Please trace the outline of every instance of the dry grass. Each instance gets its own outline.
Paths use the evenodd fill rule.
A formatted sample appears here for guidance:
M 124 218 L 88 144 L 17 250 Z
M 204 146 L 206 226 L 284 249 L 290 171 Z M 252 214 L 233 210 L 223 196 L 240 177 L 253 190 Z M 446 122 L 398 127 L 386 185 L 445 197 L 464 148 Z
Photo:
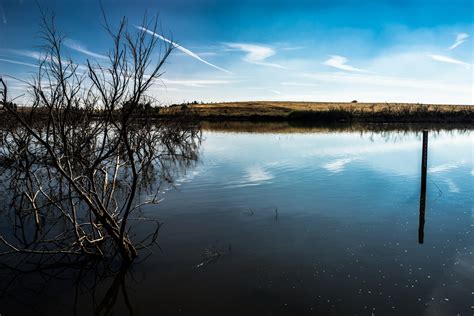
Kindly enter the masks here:
M 359 121 L 390 122 L 395 121 L 400 122 L 437 121 L 452 121 L 471 122 L 474 116 L 474 106 L 462 105 L 409 104 L 403 103 L 335 103 L 313 102 L 272 102 L 262 101 L 260 102 L 237 102 L 187 105 L 199 116 L 204 119 L 257 120 L 280 120 L 337 121 Z
M 261 115 L 280 116 L 287 115 L 293 111 L 322 111 L 343 110 L 351 112 L 373 113 L 388 112 L 386 111 L 396 112 L 417 111 L 421 110 L 426 111 L 434 111 L 443 113 L 467 110 L 472 110 L 472 106 L 446 105 L 422 104 L 392 103 L 335 103 L 313 102 L 271 102 L 264 101 L 260 102 L 240 102 L 200 104 L 190 106 L 203 116 L 214 115 L 221 115 L 225 116 L 232 115 L 238 116 Z
M 285 121 L 315 123 L 334 123 L 343 122 L 382 123 L 386 122 L 395 123 L 421 123 L 425 122 L 440 123 L 474 123 L 474 106 L 464 105 L 412 104 L 404 103 L 338 103 L 316 102 L 282 102 L 256 101 L 254 102 L 237 102 L 202 104 L 186 104 L 161 108 L 152 112 L 142 112 L 143 117 L 149 118 L 172 117 L 181 113 L 183 109 L 190 110 L 203 120 L 216 121 Z M 18 110 L 25 115 L 29 114 L 29 107 Z M 41 110 L 37 110 L 34 115 L 41 116 Z M 0 114 L 0 123 L 2 118 Z

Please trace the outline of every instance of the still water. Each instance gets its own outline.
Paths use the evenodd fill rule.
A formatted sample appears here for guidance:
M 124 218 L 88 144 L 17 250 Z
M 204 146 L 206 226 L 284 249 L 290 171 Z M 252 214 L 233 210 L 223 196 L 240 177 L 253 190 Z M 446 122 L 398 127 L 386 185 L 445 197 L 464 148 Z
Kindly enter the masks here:
M 135 315 L 179 314 L 190 315 L 279 315 L 472 315 L 474 311 L 473 207 L 474 189 L 473 153 L 474 147 L 472 130 L 429 131 L 426 219 L 423 245 L 418 241 L 422 133 L 413 131 L 300 130 L 270 132 L 204 131 L 199 162 L 176 181 L 175 186 L 163 189 L 163 203 L 143 209 L 144 215 L 162 221 L 158 246 L 152 249 L 153 253 L 125 275 L 97 280 L 92 275 L 83 280 L 49 277 L 19 277 L 0 298 L 0 315 L 88 315 L 92 314 Z

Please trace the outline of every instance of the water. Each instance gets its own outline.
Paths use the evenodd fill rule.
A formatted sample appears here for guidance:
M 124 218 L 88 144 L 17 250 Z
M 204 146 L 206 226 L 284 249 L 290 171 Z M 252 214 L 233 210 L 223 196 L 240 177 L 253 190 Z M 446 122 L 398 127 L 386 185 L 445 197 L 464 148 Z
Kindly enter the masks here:
M 116 315 L 180 314 L 235 315 L 249 314 L 264 315 L 286 314 L 291 315 L 321 314 L 338 315 L 468 315 L 474 314 L 473 204 L 473 158 L 474 148 L 472 131 L 429 131 L 426 219 L 423 244 L 418 243 L 421 154 L 421 133 L 408 131 L 373 132 L 329 130 L 264 133 L 205 131 L 199 163 L 176 182 L 176 188 L 164 190 L 162 204 L 145 208 L 144 215 L 163 221 L 158 247 L 153 248 L 154 253 L 125 275 L 93 282 L 94 277 L 88 276 L 78 284 L 75 280 L 33 276 L 15 282 L 0 300 L 0 314 L 5 315 L 59 315 L 76 313 L 82 315 L 112 313 Z

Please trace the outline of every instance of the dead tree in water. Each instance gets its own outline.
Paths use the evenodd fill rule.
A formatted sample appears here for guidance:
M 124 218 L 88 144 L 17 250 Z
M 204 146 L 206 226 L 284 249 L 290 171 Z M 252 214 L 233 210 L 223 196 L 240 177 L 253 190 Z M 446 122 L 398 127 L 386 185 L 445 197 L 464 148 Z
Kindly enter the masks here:
M 118 254 L 124 263 L 132 262 L 143 243 L 132 241 L 129 231 L 134 212 L 144 204 L 159 202 L 156 194 L 143 201 L 139 193 L 144 184 L 150 184 L 154 177 L 170 178 L 177 164 L 185 164 L 196 160 L 200 136 L 200 129 L 188 115 L 178 115 L 173 119 L 150 122 L 139 113 L 142 104 L 150 102 L 147 91 L 160 76 L 162 67 L 173 49 L 171 45 L 159 44 L 157 38 L 149 35 L 141 29 L 130 31 L 124 18 L 114 31 L 105 18 L 106 30 L 111 37 L 113 45 L 109 52 L 108 61 L 101 64 L 88 61 L 86 65 L 80 66 L 63 56 L 63 39 L 55 27 L 54 17 L 42 16 L 42 37 L 45 41 L 44 57 L 39 64 L 38 74 L 29 85 L 31 100 L 27 107 L 10 107 L 6 82 L 0 78 L 1 104 L 5 109 L 9 118 L 0 155 L 11 193 L 11 207 L 16 213 L 13 237 L 9 239 L 0 233 L 0 253 L 8 253 L 81 255 L 111 258 Z M 143 27 L 156 30 L 157 18 L 150 23 L 144 18 Z M 151 239 L 156 238 L 156 233 L 151 235 Z

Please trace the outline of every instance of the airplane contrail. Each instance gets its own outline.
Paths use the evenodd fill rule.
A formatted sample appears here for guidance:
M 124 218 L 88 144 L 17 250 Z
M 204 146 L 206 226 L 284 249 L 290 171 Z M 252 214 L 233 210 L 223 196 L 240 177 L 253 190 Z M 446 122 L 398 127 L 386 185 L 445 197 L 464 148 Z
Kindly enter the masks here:
M 146 32 L 166 42 L 171 44 L 174 47 L 187 55 L 196 59 L 214 68 L 229 74 L 233 73 L 229 71 L 210 63 L 203 59 L 193 52 L 186 48 L 185 48 L 178 44 L 154 32 L 143 27 L 136 26 L 137 28 Z

